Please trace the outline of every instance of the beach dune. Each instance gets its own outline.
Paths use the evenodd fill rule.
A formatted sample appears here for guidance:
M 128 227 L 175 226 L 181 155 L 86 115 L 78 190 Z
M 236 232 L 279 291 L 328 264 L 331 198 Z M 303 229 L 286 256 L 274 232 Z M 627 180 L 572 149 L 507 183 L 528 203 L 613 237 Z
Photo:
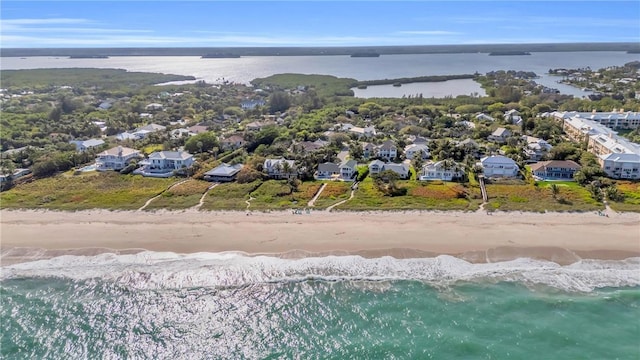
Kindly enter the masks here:
M 621 259 L 640 256 L 640 213 L 613 213 L 607 217 L 591 213 L 496 213 L 490 216 L 485 213 L 400 211 L 396 212 L 338 212 L 312 211 L 295 214 L 290 211 L 266 212 L 231 212 L 167 211 L 150 212 L 96 210 L 73 212 L 62 212 L 38 210 L 1 210 L 0 214 L 2 265 L 53 257 L 66 254 L 93 255 L 105 252 L 128 253 L 146 250 L 182 253 L 238 251 L 250 254 L 270 254 L 274 256 L 293 257 L 355 254 L 366 257 L 393 256 L 398 258 L 429 257 L 445 254 L 454 255 L 472 262 L 493 262 L 525 257 L 550 260 L 562 264 L 570 264 L 583 258 L 604 259 Z

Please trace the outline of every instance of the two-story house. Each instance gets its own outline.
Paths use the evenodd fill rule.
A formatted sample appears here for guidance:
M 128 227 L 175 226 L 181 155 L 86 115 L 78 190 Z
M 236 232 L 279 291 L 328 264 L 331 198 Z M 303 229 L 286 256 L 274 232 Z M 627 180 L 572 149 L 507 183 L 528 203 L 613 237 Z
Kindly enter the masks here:
M 463 170 L 464 168 L 461 164 L 449 161 L 442 160 L 437 162 L 431 162 L 424 164 L 420 172 L 419 176 L 419 180 L 426 181 L 434 180 L 451 181 L 454 179 L 458 179 L 464 176 Z
M 270 178 L 277 179 L 285 179 L 296 178 L 298 175 L 294 160 L 285 159 L 281 157 L 282 158 L 270 159 L 266 159 L 263 165 L 263 170 Z
M 390 140 L 387 140 L 381 145 L 377 148 L 377 157 L 379 157 L 388 161 L 390 161 L 396 159 L 397 155 L 397 148 L 394 142 Z
M 140 151 L 130 148 L 119 146 L 117 146 L 97 154 L 96 161 L 96 169 L 100 171 L 115 170 L 120 170 L 126 167 L 132 160 L 141 158 Z
M 549 161 L 544 161 L 535 163 L 530 165 L 533 176 L 538 179 L 545 180 L 559 180 L 572 181 L 576 171 L 580 170 L 581 166 L 575 162 L 570 160 L 553 160 Z
M 407 159 L 412 160 L 416 154 L 420 153 L 421 159 L 424 160 L 428 159 L 430 156 L 429 147 L 425 144 L 411 144 L 406 146 L 404 150 L 406 160 Z
M 492 134 L 488 136 L 488 140 L 493 142 L 500 143 L 505 143 L 508 137 L 512 135 L 511 131 L 505 128 L 499 127 Z
M 491 156 L 487 156 L 482 158 L 478 164 L 482 167 L 484 176 L 489 178 L 494 177 L 518 177 L 519 167 L 513 159 L 500 155 L 493 155 Z
M 148 158 L 147 165 L 145 171 L 154 172 L 168 172 L 185 168 L 188 168 L 192 166 L 194 161 L 193 156 L 187 152 L 183 151 L 159 151 L 150 154 Z

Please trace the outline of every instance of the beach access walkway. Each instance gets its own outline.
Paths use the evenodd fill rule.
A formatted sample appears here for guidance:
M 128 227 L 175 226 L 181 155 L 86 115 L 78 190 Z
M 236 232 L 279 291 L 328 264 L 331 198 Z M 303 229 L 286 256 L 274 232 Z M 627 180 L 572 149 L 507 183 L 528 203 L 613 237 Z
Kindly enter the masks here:
M 345 203 L 350 200 L 353 199 L 355 192 L 358 188 L 358 182 L 354 182 L 354 183 L 351 187 L 351 192 L 349 198 L 345 200 L 343 200 L 326 208 L 325 210 L 328 212 L 332 211 L 334 208 L 340 205 Z
M 325 183 L 322 184 L 322 185 L 311 200 L 308 202 L 307 206 L 312 207 L 316 206 L 315 205 L 315 202 L 325 188 L 327 184 Z
M 190 179 L 186 179 L 175 183 L 171 185 L 157 195 L 146 201 L 144 205 L 138 209 L 138 211 L 142 211 L 150 204 L 164 193 L 172 188 L 185 182 L 189 180 Z

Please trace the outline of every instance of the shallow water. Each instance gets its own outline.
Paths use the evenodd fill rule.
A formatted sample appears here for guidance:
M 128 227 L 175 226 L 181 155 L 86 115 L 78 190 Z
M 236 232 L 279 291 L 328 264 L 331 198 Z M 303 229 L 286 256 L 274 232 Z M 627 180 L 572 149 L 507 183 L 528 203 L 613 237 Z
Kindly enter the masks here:
M 66 256 L 2 268 L 1 352 L 3 358 L 67 359 L 72 358 L 248 358 L 386 358 L 504 358 L 515 359 L 546 358 L 637 358 L 640 350 L 637 340 L 640 336 L 640 259 L 605 261 L 584 260 L 568 266 L 527 259 L 491 264 L 473 264 L 448 256 L 421 259 L 363 258 L 356 256 L 334 256 L 291 260 L 268 257 L 249 257 L 234 253 L 178 255 L 170 253 L 145 252 L 131 255 Z

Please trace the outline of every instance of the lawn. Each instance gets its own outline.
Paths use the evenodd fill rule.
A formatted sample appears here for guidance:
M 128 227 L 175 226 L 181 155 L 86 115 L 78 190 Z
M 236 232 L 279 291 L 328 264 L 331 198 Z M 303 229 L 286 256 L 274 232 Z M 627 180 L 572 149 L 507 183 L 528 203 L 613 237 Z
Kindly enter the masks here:
M 407 194 L 402 196 L 384 196 L 376 187 L 372 179 L 368 178 L 360 183 L 353 199 L 337 207 L 337 209 L 344 210 L 455 210 L 473 211 L 477 210 L 481 201 L 477 200 L 475 194 L 476 190 L 453 182 L 430 182 L 410 180 L 406 181 L 398 181 L 398 185 L 407 189 Z
M 625 197 L 623 202 L 619 202 L 609 201 L 609 205 L 613 210 L 618 211 L 640 212 L 640 182 L 618 181 L 616 185 L 619 191 L 623 193 Z
M 348 199 L 351 190 L 352 182 L 347 182 L 331 181 L 327 182 L 325 188 L 316 200 L 314 207 L 318 209 L 324 209 L 340 201 Z
M 262 181 L 258 180 L 250 183 L 223 183 L 210 190 L 207 196 L 205 198 L 201 210 L 243 210 L 247 208 L 246 200 L 249 200 L 249 194 L 262 185 Z
M 136 175 L 124 175 L 114 172 L 108 172 L 102 173 L 94 172 L 71 176 L 61 175 L 49 178 L 41 179 L 29 183 L 21 184 L 10 190 L 0 193 L 0 207 L 5 208 L 20 208 L 66 210 L 78 210 L 98 208 L 116 210 L 131 210 L 140 208 L 149 199 L 161 193 L 169 186 L 178 181 L 174 178 L 165 179 L 147 178 Z
M 529 184 L 487 184 L 486 187 L 489 200 L 485 209 L 489 211 L 520 211 L 543 212 L 548 211 L 571 212 L 577 211 L 578 212 L 600 210 L 604 210 L 604 205 L 592 198 L 590 193 L 584 188 L 574 182 L 542 182 L 537 182 L 537 186 Z M 557 184 L 559 191 L 555 199 L 551 190 L 551 184 Z
M 144 210 L 165 209 L 184 209 L 196 206 L 204 193 L 213 183 L 200 180 L 190 179 L 162 193 L 162 195 L 150 203 Z

